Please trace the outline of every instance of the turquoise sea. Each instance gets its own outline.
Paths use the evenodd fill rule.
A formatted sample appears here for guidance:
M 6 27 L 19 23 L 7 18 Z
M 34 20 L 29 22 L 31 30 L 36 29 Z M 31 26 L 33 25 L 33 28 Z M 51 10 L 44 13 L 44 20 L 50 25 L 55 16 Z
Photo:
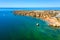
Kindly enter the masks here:
M 18 10 L 60 10 L 60 8 L 0 8 L 0 40 L 60 40 L 60 29 L 53 28 L 50 26 L 49 26 L 47 22 L 42 19 L 39 19 L 27 16 L 15 15 L 14 15 L 13 11 Z M 39 26 L 36 26 L 36 23 L 39 23 Z

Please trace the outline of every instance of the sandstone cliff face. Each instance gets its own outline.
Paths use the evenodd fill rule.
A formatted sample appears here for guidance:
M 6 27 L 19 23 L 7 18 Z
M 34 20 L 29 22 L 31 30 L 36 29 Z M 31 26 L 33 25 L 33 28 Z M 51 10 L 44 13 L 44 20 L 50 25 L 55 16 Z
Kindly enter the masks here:
M 45 20 L 49 22 L 49 26 L 50 25 L 57 27 L 60 27 L 60 17 L 58 17 L 56 16 L 60 14 L 60 11 L 48 10 L 43 11 L 41 10 L 35 10 L 33 11 L 14 11 L 14 14 L 22 15 L 35 17 L 38 18 L 43 18 L 41 19 Z

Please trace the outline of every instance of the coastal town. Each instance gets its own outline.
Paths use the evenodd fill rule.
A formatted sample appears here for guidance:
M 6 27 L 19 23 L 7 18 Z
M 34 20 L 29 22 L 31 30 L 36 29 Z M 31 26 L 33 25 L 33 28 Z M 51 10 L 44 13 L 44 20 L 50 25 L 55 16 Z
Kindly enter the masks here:
M 17 15 L 29 16 L 33 17 L 40 18 L 48 22 L 49 24 L 48 25 L 59 28 L 60 26 L 60 11 L 58 10 L 38 10 L 28 11 L 20 10 L 22 11 L 18 10 L 20 11 L 14 11 L 14 14 Z

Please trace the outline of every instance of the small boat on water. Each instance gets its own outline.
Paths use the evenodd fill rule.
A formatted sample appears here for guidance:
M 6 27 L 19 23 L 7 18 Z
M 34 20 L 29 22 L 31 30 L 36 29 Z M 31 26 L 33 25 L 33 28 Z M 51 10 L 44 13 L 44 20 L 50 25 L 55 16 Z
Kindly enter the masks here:
M 36 26 L 39 26 L 39 23 L 36 23 Z

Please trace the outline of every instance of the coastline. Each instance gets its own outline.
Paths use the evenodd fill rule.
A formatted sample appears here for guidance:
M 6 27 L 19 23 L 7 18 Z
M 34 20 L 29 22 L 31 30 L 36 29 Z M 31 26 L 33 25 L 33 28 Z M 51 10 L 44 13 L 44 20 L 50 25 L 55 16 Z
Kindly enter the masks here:
M 56 10 L 39 10 L 27 11 L 26 10 L 24 11 L 18 10 L 20 11 L 14 11 L 14 14 L 17 15 L 30 16 L 43 19 L 44 20 L 48 22 L 50 26 L 57 27 L 59 28 L 60 26 L 60 17 L 56 17 L 59 13 L 60 15 L 60 11 Z

